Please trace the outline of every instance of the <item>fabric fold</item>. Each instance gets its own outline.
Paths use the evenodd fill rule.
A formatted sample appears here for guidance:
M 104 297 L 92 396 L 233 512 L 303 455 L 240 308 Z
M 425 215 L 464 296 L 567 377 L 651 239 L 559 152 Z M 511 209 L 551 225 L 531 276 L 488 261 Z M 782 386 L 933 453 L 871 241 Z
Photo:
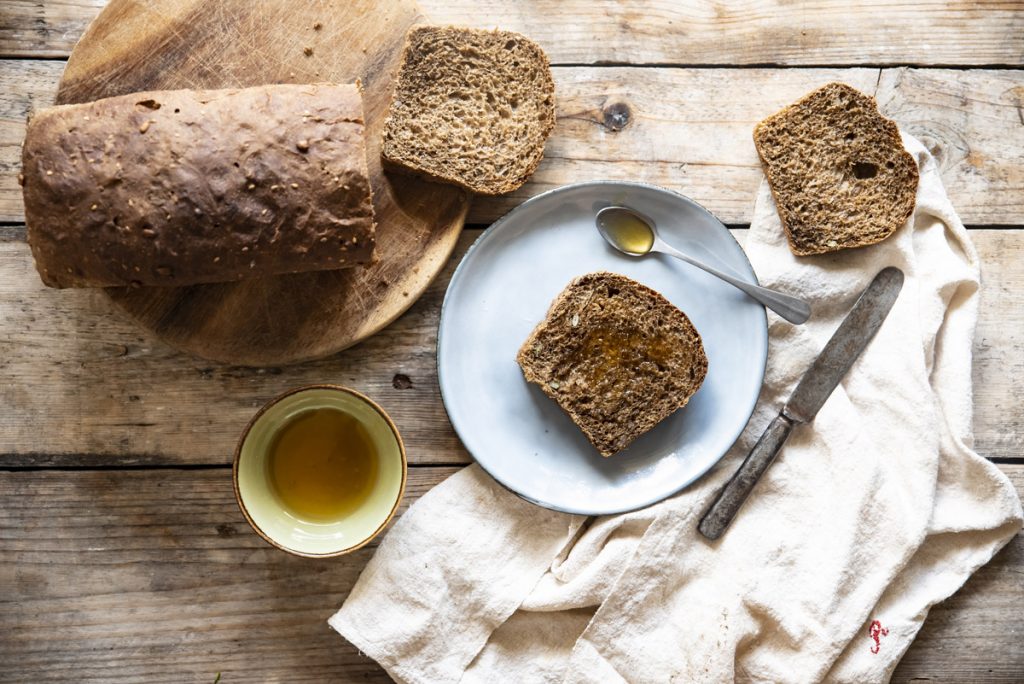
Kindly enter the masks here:
M 347 599 L 345 608 L 330 618 L 329 624 L 396 678 L 410 683 L 458 681 L 494 630 L 510 617 L 565 545 L 571 540 L 584 518 L 543 510 L 510 494 L 474 465 L 448 478 L 417 501 L 415 514 L 402 516 L 384 539 Z

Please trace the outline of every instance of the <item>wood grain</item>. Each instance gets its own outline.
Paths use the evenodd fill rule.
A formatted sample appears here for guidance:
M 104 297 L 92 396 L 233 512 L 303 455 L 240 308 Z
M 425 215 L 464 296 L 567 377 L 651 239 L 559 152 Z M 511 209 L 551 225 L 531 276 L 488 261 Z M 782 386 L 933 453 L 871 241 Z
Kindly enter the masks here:
M 271 548 L 248 529 L 233 500 L 228 468 L 202 471 L 0 472 L 0 625 L 0 681 L 76 681 L 212 682 L 219 671 L 222 682 L 281 681 L 389 682 L 377 666 L 326 626 L 325 620 L 340 605 L 372 552 L 368 549 L 336 559 L 317 561 L 295 558 Z M 993 561 L 979 571 L 954 597 L 933 609 L 916 644 L 912 646 L 892 681 L 901 682 L 919 678 L 948 682 L 1015 682 L 1024 677 L 1024 662 L 1018 640 L 1024 625 L 1024 586 L 1018 577 L 1024 562 L 1024 536 L 1019 535 Z M 455 468 L 413 468 L 404 508 Z M 1003 469 L 1024 494 L 1024 465 L 1003 465 Z
M 971 2 L 944 0 L 925 4 L 898 0 L 822 0 L 811 5 L 774 0 L 750 0 L 726 3 L 704 0 L 686 2 L 634 0 L 530 0 L 420 0 L 431 21 L 520 31 L 540 42 L 555 63 L 592 64 L 604 63 L 659 64 L 882 64 L 905 63 L 946 65 L 1019 64 L 1024 56 L 1022 8 L 1019 2 L 1002 0 Z M 102 0 L 5 0 L 0 20 L 0 56 L 66 56 L 85 27 L 106 2 Z
M 751 137 L 754 124 L 819 86 L 838 79 L 870 95 L 878 90 L 880 110 L 926 142 L 939 159 L 947 190 L 962 219 L 971 225 L 1024 223 L 1024 145 L 1020 145 L 1024 98 L 1024 71 L 872 69 L 685 69 L 592 68 L 555 70 L 558 121 L 540 167 L 527 185 L 505 197 L 474 201 L 469 222 L 490 222 L 531 196 L 566 183 L 594 179 L 641 180 L 674 189 L 702 203 L 726 223 L 749 223 L 762 172 Z
M 413 463 L 466 463 L 469 459 L 451 428 L 439 397 L 435 356 L 437 324 L 443 294 L 456 263 L 481 231 L 465 229 L 453 259 L 419 302 L 398 321 L 364 343 L 327 359 L 295 366 L 255 369 L 205 362 L 173 350 L 135 326 L 96 291 L 51 291 L 38 282 L 22 232 L 8 229 L 7 240 L 0 240 L 0 373 L 0 406 L 0 466 L 229 463 L 239 431 L 261 404 L 286 389 L 307 383 L 328 382 L 348 385 L 378 400 L 395 417 Z M 1024 346 L 1024 230 L 988 230 L 971 231 L 982 259 L 984 283 L 974 362 L 976 447 L 984 456 L 1019 459 L 1024 453 L 1024 361 L 1018 351 Z M 742 242 L 747 231 L 733 231 Z
M 380 403 L 394 418 L 404 439 L 411 463 L 466 463 L 468 457 L 448 424 L 437 386 L 435 354 L 438 311 L 455 261 L 450 261 L 441 277 L 412 308 L 395 323 L 363 343 L 330 358 L 291 367 L 250 368 L 207 362 L 174 350 L 134 324 L 98 290 L 51 290 L 40 285 L 21 230 L 0 241 L 0 373 L 0 402 L 6 409 L 0 412 L 0 466 L 22 464 L 88 464 L 229 463 L 240 431 L 260 406 L 288 388 L 318 382 L 342 384 L 364 392 Z M 459 244 L 461 255 L 480 231 L 466 231 Z
M 642 180 L 672 188 L 699 201 L 727 223 L 749 223 L 756 191 L 762 174 L 750 134 L 756 122 L 825 82 L 842 80 L 868 93 L 878 92 L 881 110 L 928 144 L 940 160 L 947 189 L 963 220 L 972 225 L 1024 224 L 1024 145 L 1018 144 L 1024 113 L 1024 71 L 994 70 L 847 69 L 749 69 L 581 68 L 555 68 L 558 121 L 540 168 L 527 185 L 508 196 L 474 199 L 468 220 L 472 223 L 489 223 L 529 197 L 562 184 L 593 179 Z M 16 182 L 25 112 L 52 99 L 56 63 L 0 60 L 0 104 L 0 220 L 22 221 L 21 191 Z
M 21 171 L 21 149 L 25 134 L 25 122 L 30 113 L 54 103 L 59 79 L 64 67 L 64 62 L 27 60 L 23 61 L 3 60 L 0 64 L 0 221 L 24 222 L 24 210 L 18 176 Z
M 0 473 L 0 633 L 0 681 L 85 681 L 211 682 L 219 671 L 223 681 L 324 681 L 330 677 L 350 680 L 372 673 L 380 680 L 380 670 L 329 629 L 325 621 L 349 591 L 372 552 L 372 547 L 329 561 L 295 558 L 273 548 L 252 533 L 234 502 L 229 468 L 208 471 L 60 472 Z M 401 511 L 456 468 L 412 468 Z
M 455 244 L 470 198 L 454 187 L 421 181 L 401 174 L 384 174 L 378 146 L 407 30 L 422 17 L 413 0 L 369 1 L 324 5 L 276 0 L 222 0 L 212 3 L 189 0 L 113 0 L 79 41 L 60 80 L 57 102 L 74 103 L 143 90 L 240 87 L 264 83 L 351 82 L 361 79 L 366 122 L 367 157 L 376 224 L 376 263 L 367 267 L 256 278 L 238 282 L 182 287 L 111 288 L 105 292 L 138 323 L 172 345 L 207 359 L 239 364 L 265 366 L 319 358 L 345 348 L 373 334 L 406 310 L 443 266 Z

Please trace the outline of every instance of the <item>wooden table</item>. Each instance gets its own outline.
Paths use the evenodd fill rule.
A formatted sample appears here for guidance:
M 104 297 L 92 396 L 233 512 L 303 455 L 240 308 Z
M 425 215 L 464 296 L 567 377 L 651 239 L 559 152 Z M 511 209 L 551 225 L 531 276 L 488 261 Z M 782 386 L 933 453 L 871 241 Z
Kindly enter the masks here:
M 520 30 L 542 43 L 552 60 L 558 93 L 558 124 L 534 181 L 510 196 L 476 201 L 453 261 L 425 296 L 395 324 L 356 348 L 322 361 L 284 368 L 251 369 L 213 364 L 176 352 L 135 328 L 99 292 L 46 290 L 36 276 L 26 243 L 17 177 L 25 114 L 51 103 L 65 58 L 104 0 L 3 0 L 0 10 L 0 681 L 150 681 L 289 681 L 388 681 L 382 670 L 326 627 L 325 619 L 340 605 L 373 550 L 326 562 L 295 559 L 269 547 L 248 529 L 233 500 L 229 464 L 238 431 L 259 405 L 284 389 L 310 382 L 344 383 L 374 396 L 393 414 L 407 442 L 412 466 L 405 506 L 470 460 L 445 418 L 437 388 L 434 354 L 440 301 L 454 264 L 483 227 L 524 198 L 563 183 L 598 178 L 641 180 L 680 190 L 716 212 L 742 239 L 761 174 L 749 133 L 756 121 L 818 85 L 837 78 L 876 96 L 884 112 L 926 143 L 940 161 L 946 185 L 984 260 L 983 303 L 975 347 L 976 446 L 1024 489 L 1024 105 L 1024 1 L 902 3 L 897 0 L 820 0 L 812 5 L 758 0 L 739 3 L 548 0 L 420 0 L 435 21 Z M 1024 682 L 1024 539 L 1020 535 L 954 596 L 934 609 L 893 680 Z

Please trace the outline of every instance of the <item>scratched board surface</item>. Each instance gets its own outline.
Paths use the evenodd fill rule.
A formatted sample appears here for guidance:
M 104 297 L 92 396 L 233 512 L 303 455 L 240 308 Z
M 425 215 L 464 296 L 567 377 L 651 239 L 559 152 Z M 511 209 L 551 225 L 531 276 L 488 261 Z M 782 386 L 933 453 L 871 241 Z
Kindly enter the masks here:
M 368 161 L 377 225 L 377 263 L 369 267 L 258 278 L 239 282 L 174 288 L 109 289 L 108 296 L 141 324 L 172 345 L 213 360 L 248 365 L 278 365 L 327 355 L 361 341 L 395 319 L 415 301 L 442 267 L 454 248 L 470 199 L 458 189 L 382 171 L 378 146 L 405 35 L 410 26 L 425 19 L 416 4 L 408 0 L 311 3 L 282 0 L 219 0 L 215 2 L 180 0 L 113 0 L 93 22 L 72 53 L 58 90 L 58 103 L 75 103 L 142 90 L 238 87 L 269 83 L 362 82 L 367 126 Z

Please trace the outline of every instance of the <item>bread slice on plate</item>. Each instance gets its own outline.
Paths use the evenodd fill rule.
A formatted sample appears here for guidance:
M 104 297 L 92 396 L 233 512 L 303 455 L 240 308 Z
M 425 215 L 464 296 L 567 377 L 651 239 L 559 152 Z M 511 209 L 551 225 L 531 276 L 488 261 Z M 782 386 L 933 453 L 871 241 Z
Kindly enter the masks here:
M 481 195 L 503 194 L 519 188 L 536 169 L 541 160 L 546 139 L 555 125 L 554 85 L 547 57 L 539 46 L 518 33 L 442 26 L 420 26 L 410 29 L 383 137 L 382 158 L 387 166 L 419 174 L 436 181 L 454 184 Z
M 594 272 L 575 279 L 556 297 L 546 316 L 520 348 L 517 359 L 527 381 L 536 384 L 568 414 L 603 457 L 614 455 L 681 407 L 685 406 L 704 381 L 708 365 L 701 338 L 687 316 L 659 293 L 627 277 L 609 272 Z
M 896 124 L 880 114 L 875 100 L 844 84 L 832 82 L 757 124 L 754 131 L 754 140 L 792 252 L 800 257 L 879 243 L 888 237 L 907 221 L 913 212 L 918 182 L 918 171 L 914 158 L 904 149 Z

